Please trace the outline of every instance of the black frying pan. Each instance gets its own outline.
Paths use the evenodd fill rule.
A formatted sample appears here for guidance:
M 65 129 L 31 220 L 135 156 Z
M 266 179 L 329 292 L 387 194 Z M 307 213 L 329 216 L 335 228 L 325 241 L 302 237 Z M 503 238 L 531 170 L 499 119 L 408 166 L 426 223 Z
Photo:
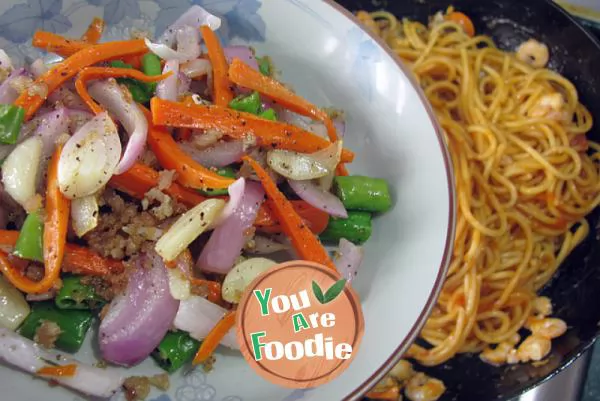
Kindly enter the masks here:
M 559 372 L 592 345 L 600 330 L 600 208 L 589 217 L 591 225 L 591 235 L 567 259 L 551 282 L 543 289 L 543 293 L 553 300 L 555 315 L 568 323 L 569 329 L 565 335 L 553 341 L 553 348 L 547 364 L 541 366 L 521 365 L 496 368 L 481 362 L 477 356 L 460 356 L 439 367 L 418 369 L 443 380 L 447 387 L 447 392 L 441 400 L 477 401 L 496 400 L 506 400 L 517 396 Z M 596 141 L 600 141 L 600 43 L 560 8 L 548 0 L 337 0 L 340 4 L 352 11 L 362 9 L 370 11 L 385 9 L 400 17 L 406 17 L 426 22 L 428 16 L 451 5 L 467 14 L 473 20 L 477 32 L 492 36 L 500 48 L 512 51 L 522 42 L 532 37 L 547 44 L 551 51 L 550 68 L 559 72 L 572 81 L 577 88 L 582 102 L 588 107 L 597 121 L 590 137 Z

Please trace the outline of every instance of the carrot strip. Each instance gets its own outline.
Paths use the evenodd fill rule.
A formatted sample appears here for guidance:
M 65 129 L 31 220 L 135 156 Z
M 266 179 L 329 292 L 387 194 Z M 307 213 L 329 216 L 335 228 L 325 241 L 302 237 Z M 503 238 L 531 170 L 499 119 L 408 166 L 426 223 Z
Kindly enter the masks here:
M 159 177 L 159 173 L 148 166 L 141 163 L 136 163 L 132 168 L 119 175 L 115 175 L 109 180 L 109 185 L 118 190 L 138 199 L 143 199 L 147 192 L 158 185 Z M 173 182 L 170 186 L 164 189 L 165 194 L 166 193 L 177 201 L 189 207 L 192 207 L 207 199 L 198 193 L 192 190 L 186 188 L 175 182 Z
M 46 216 L 44 225 L 43 244 L 43 250 L 45 273 L 41 281 L 35 282 L 24 276 L 11 265 L 5 253 L 0 252 L 0 269 L 6 278 L 16 287 L 20 290 L 27 293 L 42 293 L 48 291 L 58 282 L 64 255 L 68 225 L 70 202 L 61 192 L 58 183 L 58 163 L 62 149 L 60 145 L 54 153 L 48 168 L 46 198 Z
M 366 397 L 372 399 L 376 400 L 395 401 L 399 400 L 400 394 L 400 390 L 398 386 L 394 386 L 388 390 L 382 391 L 371 391 L 366 394 Z
M 125 77 L 144 82 L 158 82 L 170 76 L 172 72 L 166 74 L 155 76 L 149 76 L 140 71 L 132 69 L 120 68 L 96 67 L 86 67 L 78 74 L 75 83 L 76 91 L 89 108 L 96 114 L 98 114 L 104 111 L 91 97 L 88 92 L 86 85 L 87 81 L 112 77 Z
M 176 170 L 177 174 L 177 181 L 184 186 L 197 189 L 216 188 L 225 189 L 235 181 L 230 178 L 223 177 L 197 163 L 180 148 L 177 143 L 169 133 L 163 129 L 151 126 L 148 131 L 148 144 L 156 156 L 160 164 L 166 169 Z
M 221 296 L 221 285 L 219 282 L 208 280 L 193 278 L 191 280 L 192 284 L 197 286 L 206 287 L 208 290 L 208 295 L 207 299 L 212 302 L 216 304 L 221 304 L 223 300 Z
M 56 53 L 62 57 L 68 57 L 82 50 L 91 46 L 91 44 L 75 39 L 69 39 L 55 33 L 44 31 L 36 31 L 33 36 L 32 43 L 33 46 L 44 50 L 48 52 Z
M 465 13 L 455 11 L 447 15 L 445 19 L 449 21 L 455 22 L 461 25 L 467 35 L 471 37 L 475 36 L 475 29 L 473 23 L 469 17 Z
M 77 369 L 77 364 L 67 364 L 69 365 L 55 366 L 50 365 L 40 368 L 36 373 L 42 376 L 63 377 L 71 377 L 75 376 Z
M 279 82 L 270 77 L 264 75 L 240 60 L 236 58 L 232 62 L 229 68 L 229 77 L 230 81 L 240 86 L 257 91 L 275 101 L 285 107 L 297 113 L 323 122 L 326 126 L 330 140 L 333 142 L 338 139 L 335 126 L 332 121 L 326 113 L 300 96 L 296 94 Z
M 193 361 L 194 365 L 205 362 L 213 353 L 223 338 L 235 324 L 236 315 L 236 311 L 230 311 L 222 318 L 208 334 L 202 342 Z
M 62 271 L 77 274 L 103 276 L 113 274 L 118 274 L 124 271 L 124 267 L 121 261 L 112 259 L 104 258 L 97 254 L 87 248 L 71 244 L 66 244 L 65 254 L 62 266 Z M 19 233 L 18 231 L 6 230 L 0 230 L 0 246 L 12 248 L 15 246 Z
M 111 42 L 90 46 L 82 49 L 42 75 L 36 80 L 35 84 L 45 86 L 48 90 L 48 94 L 52 93 L 65 82 L 74 76 L 85 67 L 104 61 L 111 60 L 128 55 L 133 55 L 147 52 L 147 48 L 143 40 L 139 40 L 119 41 Z M 24 90 L 14 103 L 17 106 L 22 106 L 25 110 L 25 119 L 28 120 L 32 117 L 46 99 L 37 94 L 32 93 Z
M 213 73 L 213 89 L 215 104 L 222 106 L 227 106 L 234 97 L 233 94 L 228 76 L 228 64 L 223 49 L 217 36 L 208 26 L 205 25 L 201 27 L 202 35 L 206 44 L 209 57 L 212 65 Z
M 191 137 L 192 133 L 192 129 L 183 127 L 185 128 L 179 128 L 177 136 L 178 140 L 182 141 L 186 141 Z M 191 96 L 187 96 L 183 99 L 182 103 L 186 105 L 187 106 L 192 106 L 196 104 Z
M 179 102 L 173 102 L 155 97 L 151 101 L 152 118 L 154 125 L 192 128 L 205 130 L 210 129 L 218 130 L 233 138 L 242 139 L 250 135 L 256 137 L 259 146 L 270 148 L 277 148 L 306 153 L 316 152 L 330 145 L 329 141 L 296 126 L 280 122 L 263 119 L 248 113 L 236 111 L 225 107 L 200 105 L 187 106 Z M 354 157 L 354 153 L 344 148 L 341 157 L 342 162 L 351 162 Z
M 250 164 L 263 184 L 267 197 L 272 201 L 271 206 L 274 214 L 278 219 L 283 231 L 291 240 L 293 246 L 300 257 L 306 260 L 316 262 L 327 266 L 335 270 L 336 268 L 324 247 L 307 226 L 299 215 L 294 209 L 290 202 L 279 190 L 276 184 L 262 167 L 254 160 L 248 156 L 244 156 L 243 160 Z
M 324 231 L 328 224 L 329 220 L 329 215 L 321 210 L 316 208 L 302 200 L 292 200 L 290 202 L 296 212 L 309 227 L 312 232 L 316 234 L 319 234 Z M 282 228 L 277 219 L 275 219 L 272 204 L 272 200 L 266 200 L 259 210 L 254 225 L 259 231 L 267 233 L 278 233 L 282 232 Z
M 335 126 L 328 114 L 305 99 L 296 94 L 279 82 L 270 77 L 266 76 L 252 68 L 247 64 L 236 58 L 232 62 L 229 68 L 229 80 L 236 84 L 257 91 L 289 109 L 297 113 L 323 122 L 326 126 L 329 138 L 332 142 L 336 141 L 338 138 Z M 337 169 L 338 175 L 349 175 L 346 169 L 341 162 Z
M 95 17 L 90 24 L 86 32 L 82 35 L 81 40 L 86 43 L 95 44 L 100 40 L 103 33 L 105 27 L 105 23 L 103 19 L 98 17 Z

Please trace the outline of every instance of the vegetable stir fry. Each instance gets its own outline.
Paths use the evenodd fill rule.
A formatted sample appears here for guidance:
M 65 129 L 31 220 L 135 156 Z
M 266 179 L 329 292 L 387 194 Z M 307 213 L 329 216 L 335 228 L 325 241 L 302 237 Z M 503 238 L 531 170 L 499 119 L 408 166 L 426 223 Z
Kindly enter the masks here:
M 5 52 L 0 52 L 3 81 L 0 86 L 0 152 L 2 175 L 0 214 L 0 361 L 95 397 L 108 397 L 123 388 L 129 396 L 147 394 L 149 384 L 165 388 L 165 377 L 127 378 L 120 371 L 91 367 L 53 351 L 78 352 L 95 321 L 99 321 L 98 346 L 104 364 L 131 367 L 150 357 L 169 374 L 187 365 L 210 364 L 219 345 L 238 348 L 233 329 L 237 304 L 246 286 L 283 256 L 317 262 L 337 270 L 349 281 L 355 277 L 364 253 L 360 246 L 370 238 L 373 215 L 386 212 L 392 205 L 390 191 L 384 179 L 347 174 L 345 164 L 353 162 L 354 152 L 344 147 L 344 121 L 296 94 L 275 78 L 271 59 L 243 46 L 223 47 L 215 33 L 221 20 L 194 5 L 156 40 L 135 39 L 101 43 L 104 22 L 96 17 L 81 38 L 68 38 L 42 31 L 35 33 L 32 45 L 65 58 L 52 66 L 38 60 L 25 68 L 15 68 Z M 333 253 L 325 245 L 338 245 Z

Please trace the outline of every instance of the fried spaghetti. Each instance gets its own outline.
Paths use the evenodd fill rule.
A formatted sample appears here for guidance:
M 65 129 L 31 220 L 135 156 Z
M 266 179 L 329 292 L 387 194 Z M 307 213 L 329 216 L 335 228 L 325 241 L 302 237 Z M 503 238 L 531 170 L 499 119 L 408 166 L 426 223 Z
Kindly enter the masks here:
M 585 135 L 592 128 L 592 116 L 580 102 L 574 85 L 558 73 L 536 66 L 544 56 L 543 49 L 530 44 L 519 51 L 532 53 L 518 56 L 498 49 L 490 37 L 468 35 L 458 19 L 439 14 L 426 26 L 418 22 L 397 19 L 388 12 L 358 13 L 358 17 L 369 28 L 382 37 L 412 71 L 432 106 L 443 129 L 454 167 L 458 208 L 456 235 L 452 260 L 441 295 L 421 334 L 427 345 L 413 345 L 406 355 L 427 366 L 441 364 L 459 353 L 482 352 L 482 359 L 495 364 L 524 362 L 543 358 L 547 353 L 533 355 L 524 348 L 540 345 L 549 349 L 550 339 L 563 333 L 564 322 L 546 318 L 550 311 L 549 302 L 536 294 L 551 278 L 561 263 L 588 234 L 589 226 L 585 218 L 600 202 L 599 158 L 600 145 L 587 140 Z M 523 343 L 517 333 L 525 326 L 533 332 Z M 544 325 L 554 330 L 538 330 Z

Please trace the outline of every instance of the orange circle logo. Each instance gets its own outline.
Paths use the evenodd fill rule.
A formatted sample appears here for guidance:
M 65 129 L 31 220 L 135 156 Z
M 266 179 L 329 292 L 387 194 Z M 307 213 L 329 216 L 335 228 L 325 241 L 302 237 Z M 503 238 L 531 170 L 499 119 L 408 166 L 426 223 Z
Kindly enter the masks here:
M 264 378 L 276 384 L 291 388 L 309 388 L 324 384 L 336 377 L 348 367 L 359 347 L 364 330 L 364 321 L 358 296 L 337 272 L 323 265 L 305 261 L 292 261 L 275 266 L 254 280 L 246 290 L 238 307 L 237 336 L 242 353 L 249 364 Z

